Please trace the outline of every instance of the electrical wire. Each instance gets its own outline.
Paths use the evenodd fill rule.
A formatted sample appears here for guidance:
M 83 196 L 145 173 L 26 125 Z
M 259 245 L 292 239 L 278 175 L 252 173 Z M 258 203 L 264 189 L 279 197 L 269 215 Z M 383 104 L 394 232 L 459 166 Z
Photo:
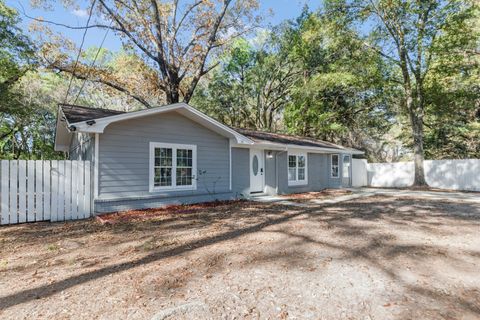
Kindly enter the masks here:
M 74 101 L 73 104 L 75 104 L 84 88 L 90 71 L 94 66 L 98 57 L 103 46 L 109 31 L 109 29 L 107 29 L 99 47 L 93 60 L 88 71 L 87 70 L 87 75 L 86 75 L 81 87 L 80 88 Z
M 79 61 L 82 50 L 85 40 L 89 25 L 92 15 L 96 0 L 93 0 L 90 10 L 85 30 L 83 34 L 81 43 L 77 57 L 72 71 L 72 75 L 68 86 L 65 98 L 64 103 L 67 103 L 68 96 L 73 82 L 73 78 L 75 77 L 75 71 Z

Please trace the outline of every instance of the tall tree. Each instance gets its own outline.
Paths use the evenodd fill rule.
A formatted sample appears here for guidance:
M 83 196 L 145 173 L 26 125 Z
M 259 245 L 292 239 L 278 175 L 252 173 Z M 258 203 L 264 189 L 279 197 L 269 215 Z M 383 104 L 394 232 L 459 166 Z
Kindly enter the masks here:
M 323 139 L 367 150 L 367 155 L 373 159 L 378 160 L 377 151 L 381 138 L 389 129 L 393 115 L 390 109 L 394 103 L 395 91 L 384 85 L 391 70 L 377 55 L 364 50 L 359 34 L 352 29 L 347 18 L 343 13 L 334 14 L 314 13 L 306 11 L 283 33 L 291 44 L 288 48 L 288 53 L 297 65 L 299 76 L 292 91 L 285 113 L 285 124 L 289 132 Z
M 258 7 L 257 0 L 184 0 L 161 1 L 157 0 L 95 0 L 90 3 L 96 20 L 84 28 L 110 30 L 119 36 L 126 48 L 130 48 L 144 60 L 144 70 L 154 74 L 147 79 L 156 90 L 164 93 L 164 98 L 167 103 L 174 103 L 181 100 L 189 102 L 200 79 L 217 65 L 211 62 L 212 55 L 218 54 L 220 49 L 232 39 L 244 34 L 256 25 L 259 18 L 253 14 Z M 62 39 L 52 44 L 52 38 L 45 43 L 43 54 L 48 65 L 55 69 L 74 74 L 77 78 L 86 79 L 106 85 L 128 94 L 147 107 L 152 106 L 147 97 L 136 95 L 134 85 L 112 75 L 106 70 L 83 65 L 77 69 L 72 58 L 62 53 Z M 77 5 L 71 1 L 65 1 L 66 5 Z M 82 27 L 66 26 L 71 28 L 82 29 Z M 41 1 L 47 5 L 49 0 Z
M 272 33 L 267 35 L 262 34 L 257 37 L 258 42 L 256 47 L 243 38 L 236 41 L 227 54 L 220 60 L 220 64 L 210 80 L 195 96 L 195 104 L 213 116 L 230 125 L 234 126 L 273 131 L 277 130 L 281 127 L 282 113 L 289 100 L 290 91 L 297 76 L 295 66 L 279 47 L 280 39 Z
M 21 158 L 32 159 L 43 157 L 59 157 L 53 151 L 54 113 L 46 106 L 49 96 L 38 90 L 35 73 L 37 66 L 34 55 L 35 49 L 29 38 L 24 34 L 19 26 L 20 20 L 17 12 L 0 1 L 0 158 L 15 159 Z
M 431 73 L 432 61 L 439 61 L 440 58 L 448 60 L 457 59 L 457 52 L 465 46 L 470 46 L 472 41 L 477 38 L 476 32 L 468 22 L 471 18 L 475 17 L 478 6 L 474 1 L 446 0 L 374 0 L 362 1 L 358 0 L 346 1 L 330 1 L 331 8 L 349 10 L 353 13 L 363 22 L 366 29 L 370 28 L 370 38 L 365 43 L 366 47 L 376 52 L 399 69 L 400 79 L 403 90 L 403 106 L 410 122 L 413 145 L 415 172 L 414 185 L 421 186 L 426 185 L 424 170 L 424 128 L 425 114 L 427 110 L 427 88 L 426 84 Z M 440 41 L 446 37 L 452 37 L 456 39 L 454 47 L 447 51 Z
M 5 5 L 3 0 L 0 3 L 0 111 L 5 111 L 14 108 L 14 104 L 12 100 L 14 98 L 11 94 L 11 88 L 27 71 L 34 68 L 34 48 L 29 38 L 23 33 L 19 27 L 19 18 L 17 12 L 13 9 Z

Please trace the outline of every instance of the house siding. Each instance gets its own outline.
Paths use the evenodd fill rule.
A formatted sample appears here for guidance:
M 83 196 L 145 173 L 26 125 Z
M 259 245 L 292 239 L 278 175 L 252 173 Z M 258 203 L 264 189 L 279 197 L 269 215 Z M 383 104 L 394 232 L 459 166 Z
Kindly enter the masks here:
M 250 148 L 231 148 L 228 139 L 175 112 L 164 114 L 111 123 L 99 137 L 98 188 L 99 195 L 95 202 L 95 211 L 99 213 L 141 208 L 159 207 L 171 204 L 181 204 L 250 197 Z M 149 192 L 149 170 L 150 142 L 197 145 L 197 190 L 173 191 Z M 288 186 L 287 151 L 272 151 L 272 158 L 266 158 L 269 150 L 265 150 L 265 192 L 270 195 L 315 191 L 327 188 L 342 188 L 342 156 L 340 152 L 340 178 L 332 178 L 330 174 L 331 154 L 307 153 L 308 169 L 308 184 L 303 186 Z M 93 160 L 95 141 L 93 135 L 83 134 L 75 134 L 72 143 L 71 159 L 86 160 Z M 230 175 L 232 180 L 230 185 Z
M 327 159 L 327 163 L 326 178 L 328 183 L 327 184 L 328 188 L 342 188 L 343 186 L 343 178 L 342 180 L 343 172 L 343 155 L 342 153 L 338 153 L 339 157 L 339 177 L 335 178 L 331 176 L 331 156 L 330 154 L 326 155 Z
M 232 150 L 232 190 L 234 197 L 239 198 L 245 198 L 249 196 L 250 190 L 249 152 L 249 149 L 245 148 L 237 148 L 233 147 Z
M 287 156 L 287 152 L 277 152 L 275 157 L 278 162 L 277 166 L 279 174 L 278 179 L 278 193 L 281 194 L 297 193 L 314 191 L 318 191 L 327 188 L 343 188 L 342 169 L 342 154 L 340 154 L 340 159 L 339 178 L 331 178 L 331 158 L 330 154 L 311 153 L 307 153 L 307 158 L 308 184 L 300 186 L 289 186 L 288 183 Z
M 93 160 L 93 156 L 95 141 L 95 137 L 93 134 L 74 132 L 72 138 L 69 150 L 69 160 L 91 161 Z
M 321 172 L 320 161 L 321 155 L 319 154 L 307 153 L 307 175 L 308 182 L 306 185 L 296 186 L 288 186 L 288 162 L 287 160 L 288 154 L 285 152 L 278 154 L 278 159 L 279 163 L 278 167 L 280 173 L 278 181 L 279 181 L 279 185 L 278 189 L 280 194 L 298 193 L 319 190 L 323 188 L 320 184 L 321 176 Z
M 96 206 L 96 212 L 116 211 L 116 208 L 141 208 L 161 206 L 171 203 L 188 203 L 206 201 L 212 201 L 218 198 L 223 199 L 233 197 L 230 190 L 229 143 L 228 139 L 175 112 L 129 120 L 111 124 L 105 129 L 104 133 L 99 135 L 99 196 Z M 155 142 L 197 145 L 197 189 L 189 191 L 177 191 L 149 192 L 149 170 L 150 142 Z

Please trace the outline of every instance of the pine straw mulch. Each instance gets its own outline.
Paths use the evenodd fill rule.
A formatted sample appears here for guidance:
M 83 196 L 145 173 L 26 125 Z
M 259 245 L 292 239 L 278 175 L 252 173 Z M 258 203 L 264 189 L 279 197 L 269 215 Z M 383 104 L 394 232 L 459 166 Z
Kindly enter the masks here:
M 205 210 L 214 208 L 217 210 L 221 210 L 234 205 L 239 205 L 247 200 L 234 200 L 220 201 L 216 201 L 193 204 L 170 205 L 162 208 L 155 208 L 131 210 L 116 212 L 101 214 L 96 216 L 96 220 L 102 224 L 113 224 L 134 221 L 142 221 L 162 216 L 175 215 L 198 213 Z
M 283 195 L 280 197 L 293 201 L 302 202 L 304 201 L 322 199 L 328 199 L 341 196 L 348 195 L 352 193 L 352 191 L 343 189 L 327 189 L 320 191 L 316 192 L 312 192 L 298 193 Z

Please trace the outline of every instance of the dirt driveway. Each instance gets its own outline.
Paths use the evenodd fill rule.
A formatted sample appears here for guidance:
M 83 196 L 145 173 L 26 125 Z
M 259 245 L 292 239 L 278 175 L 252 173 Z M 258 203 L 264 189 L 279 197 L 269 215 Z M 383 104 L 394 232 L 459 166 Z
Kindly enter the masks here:
M 174 213 L 162 212 L 155 218 L 103 226 L 93 220 L 73 223 L 35 224 L 0 228 L 0 319 L 330 319 L 480 319 L 480 208 L 478 204 L 385 195 L 357 199 L 342 203 L 319 205 L 309 208 L 263 203 L 240 202 L 212 208 L 187 210 Z

